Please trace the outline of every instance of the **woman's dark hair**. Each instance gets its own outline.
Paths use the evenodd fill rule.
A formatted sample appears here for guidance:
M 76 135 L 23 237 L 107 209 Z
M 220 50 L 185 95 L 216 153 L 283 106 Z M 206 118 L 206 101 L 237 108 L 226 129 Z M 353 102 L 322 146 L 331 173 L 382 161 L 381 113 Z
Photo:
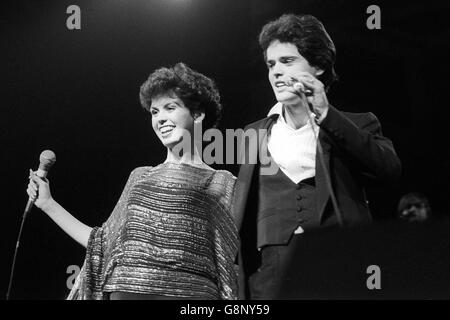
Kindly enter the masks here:
M 267 49 L 273 41 L 277 40 L 283 43 L 290 43 L 295 45 L 302 56 L 308 61 L 311 66 L 318 68 L 325 72 L 317 78 L 324 83 L 326 90 L 328 90 L 332 83 L 337 80 L 337 75 L 335 72 L 334 67 L 336 56 L 336 50 L 333 42 L 320 21 L 312 15 L 303 15 L 285 14 L 275 20 L 271 21 L 262 27 L 259 37 L 259 42 L 260 46 L 263 51 L 265 60 L 267 58 L 266 53 Z
M 155 70 L 143 84 L 140 89 L 140 101 L 143 108 L 150 112 L 152 98 L 162 94 L 169 94 L 172 92 L 181 100 L 190 111 L 193 116 L 197 113 L 204 112 L 205 116 L 202 126 L 206 129 L 217 126 L 220 120 L 222 112 L 222 106 L 220 102 L 220 95 L 214 81 L 200 73 L 193 70 L 181 62 L 170 68 L 163 67 Z

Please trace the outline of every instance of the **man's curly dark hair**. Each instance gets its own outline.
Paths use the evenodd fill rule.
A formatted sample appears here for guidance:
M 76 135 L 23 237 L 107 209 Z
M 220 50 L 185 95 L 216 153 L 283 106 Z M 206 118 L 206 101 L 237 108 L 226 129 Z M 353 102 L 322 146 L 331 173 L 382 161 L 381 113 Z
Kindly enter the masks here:
M 264 25 L 259 36 L 259 43 L 266 59 L 266 50 L 273 41 L 277 40 L 283 43 L 291 43 L 295 45 L 302 56 L 308 61 L 311 66 L 318 68 L 325 72 L 317 78 L 324 83 L 326 90 L 328 90 L 330 86 L 337 78 L 334 67 L 336 56 L 336 50 L 333 42 L 320 21 L 312 15 L 304 15 L 284 14 L 279 18 Z
M 204 129 L 212 128 L 217 126 L 221 118 L 222 110 L 222 106 L 220 102 L 220 95 L 214 81 L 202 74 L 191 69 L 184 63 L 181 62 L 170 68 L 163 67 L 155 70 L 143 84 L 140 89 L 140 101 L 143 108 L 150 112 L 152 98 L 162 94 L 169 94 L 173 92 L 185 105 L 190 111 L 193 116 L 199 112 L 205 112 L 205 117 L 202 125 Z

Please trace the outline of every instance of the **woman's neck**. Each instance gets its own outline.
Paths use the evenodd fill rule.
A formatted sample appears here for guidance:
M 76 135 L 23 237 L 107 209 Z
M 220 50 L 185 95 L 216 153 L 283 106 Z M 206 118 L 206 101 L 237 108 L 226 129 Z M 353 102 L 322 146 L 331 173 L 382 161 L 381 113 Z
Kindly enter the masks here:
M 193 150 L 189 153 L 178 154 L 174 152 L 173 153 L 173 149 L 167 148 L 167 156 L 165 162 L 164 160 L 165 163 L 169 162 L 174 163 L 184 163 L 202 167 L 204 166 L 208 167 L 202 160 L 202 159 L 199 152 L 198 152 L 197 148 L 193 148 Z

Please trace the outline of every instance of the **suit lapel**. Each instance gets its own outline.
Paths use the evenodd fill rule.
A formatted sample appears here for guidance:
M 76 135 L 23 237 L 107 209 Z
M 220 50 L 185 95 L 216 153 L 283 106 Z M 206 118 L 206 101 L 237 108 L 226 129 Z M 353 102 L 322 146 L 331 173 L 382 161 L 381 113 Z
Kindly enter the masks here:
M 250 161 L 250 163 L 244 162 L 241 164 L 235 189 L 235 193 L 233 203 L 233 216 L 238 227 L 240 229 L 245 212 L 246 207 L 252 180 L 256 165 L 255 162 L 259 163 L 259 156 L 260 148 L 263 147 L 267 148 L 267 136 L 257 140 L 258 145 L 256 157 L 257 161 Z M 276 116 L 272 116 L 267 118 L 253 126 L 247 127 L 247 129 L 253 129 L 257 131 L 257 137 L 261 133 L 260 130 L 264 129 L 263 134 L 266 135 L 270 129 L 271 126 L 277 118 Z M 243 151 L 247 155 L 242 159 L 251 159 L 248 153 L 251 149 L 247 144 Z

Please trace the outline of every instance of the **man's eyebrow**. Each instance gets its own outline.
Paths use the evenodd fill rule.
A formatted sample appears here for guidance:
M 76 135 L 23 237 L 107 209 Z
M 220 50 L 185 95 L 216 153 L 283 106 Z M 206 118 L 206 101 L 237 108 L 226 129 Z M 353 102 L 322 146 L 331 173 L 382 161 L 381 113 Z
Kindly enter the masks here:
M 298 59 L 299 57 L 295 55 L 286 55 L 284 56 L 278 57 L 278 60 L 289 59 Z M 268 59 L 267 58 L 266 63 L 275 61 L 277 59 Z
M 283 59 L 288 59 L 292 58 L 295 59 L 299 58 L 298 56 L 294 55 L 285 55 L 287 56 L 282 56 L 279 58 L 280 60 Z

